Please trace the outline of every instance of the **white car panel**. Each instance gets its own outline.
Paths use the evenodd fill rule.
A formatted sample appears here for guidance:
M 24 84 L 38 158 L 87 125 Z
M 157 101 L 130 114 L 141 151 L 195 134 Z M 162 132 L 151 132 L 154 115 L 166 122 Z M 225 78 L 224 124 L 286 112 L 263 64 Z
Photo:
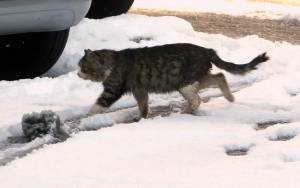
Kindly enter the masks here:
M 12 34 L 19 33 L 36 32 L 47 31 L 54 31 L 63 30 L 77 24 L 86 14 L 89 9 L 92 0 L 0 0 L 0 35 Z

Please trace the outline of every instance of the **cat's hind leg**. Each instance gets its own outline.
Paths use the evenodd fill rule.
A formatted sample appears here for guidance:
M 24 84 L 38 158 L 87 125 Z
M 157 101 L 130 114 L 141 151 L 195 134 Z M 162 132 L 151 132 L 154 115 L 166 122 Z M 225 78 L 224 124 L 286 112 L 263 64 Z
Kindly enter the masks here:
M 198 88 L 199 83 L 197 82 L 194 83 L 186 86 L 180 89 L 179 90 L 179 91 L 186 100 L 187 100 L 188 104 L 184 111 L 184 113 L 192 113 L 196 110 L 197 110 L 201 103 L 201 99 L 198 94 L 199 89 Z
M 146 118 L 144 119 L 148 118 L 148 116 L 150 109 L 149 111 L 148 100 L 148 92 L 145 90 L 136 90 L 132 91 L 133 95 L 137 101 L 140 113 L 141 113 L 141 117 Z
M 199 90 L 200 89 L 201 89 L 209 87 L 215 85 L 219 87 L 223 94 L 226 99 L 231 102 L 235 102 L 233 101 L 235 100 L 233 95 L 232 92 L 231 92 L 225 77 L 223 73 L 219 73 L 217 74 L 208 74 L 205 78 L 200 80 Z

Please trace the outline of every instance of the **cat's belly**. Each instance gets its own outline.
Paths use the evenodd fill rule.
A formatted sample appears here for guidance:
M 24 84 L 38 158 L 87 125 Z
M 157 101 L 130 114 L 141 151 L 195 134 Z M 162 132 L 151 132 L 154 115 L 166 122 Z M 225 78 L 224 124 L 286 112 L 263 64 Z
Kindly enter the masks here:
M 177 74 L 153 74 L 149 76 L 149 75 L 144 73 L 141 73 L 137 74 L 129 80 L 127 80 L 130 90 L 135 89 L 144 89 L 151 93 L 163 93 L 175 91 L 179 90 L 181 88 L 198 80 L 197 76 L 193 79 L 186 80 L 188 79 L 183 76 L 185 75 Z

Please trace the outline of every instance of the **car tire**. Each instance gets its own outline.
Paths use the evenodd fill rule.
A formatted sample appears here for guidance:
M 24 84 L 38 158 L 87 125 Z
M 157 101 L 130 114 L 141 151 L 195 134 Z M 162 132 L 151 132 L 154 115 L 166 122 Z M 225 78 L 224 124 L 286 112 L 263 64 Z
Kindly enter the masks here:
M 13 80 L 27 78 L 33 78 L 40 75 L 44 73 L 52 67 L 56 62 L 62 53 L 66 44 L 68 38 L 69 32 L 69 28 L 68 30 L 49 32 L 34 33 L 22 34 L 16 34 L 12 35 L 0 36 L 0 53 L 1 63 L 0 76 L 0 80 Z
M 88 18 L 97 19 L 106 17 L 119 15 L 128 11 L 132 5 L 134 1 L 135 0 L 93 0 L 91 6 L 91 7 L 86 17 Z

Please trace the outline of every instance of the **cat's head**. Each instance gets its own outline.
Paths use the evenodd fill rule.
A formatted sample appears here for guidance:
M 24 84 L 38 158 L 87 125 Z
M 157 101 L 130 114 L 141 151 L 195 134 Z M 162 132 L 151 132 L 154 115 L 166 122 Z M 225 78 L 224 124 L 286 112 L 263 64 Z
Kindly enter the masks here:
M 111 50 L 103 50 L 93 51 L 88 49 L 89 50 L 84 50 L 85 54 L 81 59 L 79 63 L 80 70 L 78 72 L 78 76 L 83 79 L 87 80 L 96 81 L 104 81 L 109 75 L 111 71 L 113 62 L 113 56 L 114 52 Z

